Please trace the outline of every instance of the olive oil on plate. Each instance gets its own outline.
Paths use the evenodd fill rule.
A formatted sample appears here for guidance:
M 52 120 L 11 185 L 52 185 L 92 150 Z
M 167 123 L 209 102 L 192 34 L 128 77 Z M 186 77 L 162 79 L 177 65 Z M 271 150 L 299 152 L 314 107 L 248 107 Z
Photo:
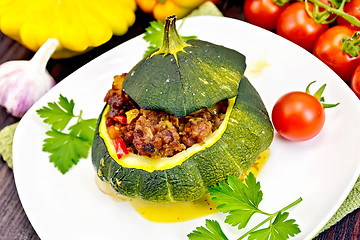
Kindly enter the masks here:
M 180 222 L 202 217 L 210 215 L 217 212 L 216 207 L 217 205 L 211 200 L 211 196 L 207 194 L 201 198 L 195 201 L 190 202 L 178 203 L 153 203 L 145 201 L 138 199 L 132 199 L 116 194 L 113 190 L 110 185 L 102 181 L 96 176 L 96 183 L 101 191 L 106 194 L 110 196 L 113 200 L 118 201 L 128 201 L 130 204 L 141 216 L 150 221 L 157 222 L 169 223 L 174 222 Z M 256 178 L 268 158 L 270 153 L 269 149 L 260 154 L 260 155 L 250 169 L 239 177 L 243 180 L 249 172 L 253 173 Z

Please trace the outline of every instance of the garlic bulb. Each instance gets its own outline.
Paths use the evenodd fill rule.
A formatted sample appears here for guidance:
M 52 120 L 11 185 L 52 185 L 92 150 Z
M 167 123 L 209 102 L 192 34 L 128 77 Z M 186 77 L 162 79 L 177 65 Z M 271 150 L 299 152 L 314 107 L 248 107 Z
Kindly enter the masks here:
M 46 66 L 49 59 L 59 44 L 58 39 L 48 39 L 36 53 L 30 61 L 20 60 L 9 61 L 0 65 L 0 105 L 5 107 L 10 114 L 16 117 L 22 117 L 29 108 L 43 95 L 52 87 L 55 85 L 55 81 L 47 71 Z

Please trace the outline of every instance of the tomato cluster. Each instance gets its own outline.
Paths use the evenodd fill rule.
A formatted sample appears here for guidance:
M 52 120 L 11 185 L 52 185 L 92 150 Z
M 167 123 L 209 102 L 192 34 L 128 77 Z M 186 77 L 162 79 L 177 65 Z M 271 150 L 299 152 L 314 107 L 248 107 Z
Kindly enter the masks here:
M 308 0 L 304 1 L 292 0 L 245 0 L 243 9 L 245 18 L 248 22 L 268 30 L 270 30 L 304 48 L 322 61 L 341 77 L 345 82 L 350 83 L 349 85 L 355 94 L 360 98 L 360 58 L 359 54 L 360 46 L 360 0 L 344 0 L 335 7 L 335 0 Z M 281 96 L 276 102 L 272 110 L 271 116 L 274 127 L 281 136 L 289 140 L 296 141 L 303 141 L 311 139 L 315 136 L 322 130 L 325 120 L 325 113 L 324 109 L 337 106 L 338 104 L 324 104 L 322 94 L 326 85 L 325 83 L 313 96 L 309 92 L 309 86 L 313 83 L 310 83 L 305 92 L 294 91 Z
M 327 6 L 338 9 L 342 12 L 346 13 L 345 18 L 351 17 L 360 20 L 360 0 L 343 1 L 343 11 L 340 6 L 335 7 L 332 0 L 311 0 L 305 1 L 273 0 L 245 0 L 243 10 L 245 18 L 248 22 L 258 26 L 275 32 L 279 35 L 297 44 L 312 53 L 327 65 L 345 81 L 349 84 L 354 93 L 360 98 L 360 58 L 359 52 L 360 32 L 358 36 L 353 36 L 355 32 L 360 31 L 360 27 L 354 26 L 349 20 L 337 15 L 332 11 L 324 11 L 328 10 Z M 343 42 L 344 37 L 349 39 L 353 38 L 344 49 Z M 356 54 L 349 54 L 348 51 Z

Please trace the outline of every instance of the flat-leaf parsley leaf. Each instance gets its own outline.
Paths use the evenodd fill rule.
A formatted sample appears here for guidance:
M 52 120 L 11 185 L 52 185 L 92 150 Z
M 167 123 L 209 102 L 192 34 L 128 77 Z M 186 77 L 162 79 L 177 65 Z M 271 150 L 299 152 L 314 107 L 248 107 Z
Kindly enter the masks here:
M 193 240 L 202 240 L 206 239 L 211 240 L 228 240 L 228 239 L 223 232 L 219 224 L 216 220 L 211 220 L 207 219 L 206 222 L 206 226 L 207 228 L 201 226 L 201 227 L 196 228 L 193 232 L 188 235 L 189 238 Z
M 270 225 L 269 227 L 255 231 L 249 234 L 249 236 L 248 240 L 272 239 L 288 239 L 290 235 L 291 236 L 293 237 L 294 236 L 300 232 L 300 229 L 299 229 L 297 224 L 294 224 L 295 220 L 291 219 L 290 220 L 286 220 L 289 214 L 288 212 L 278 212 L 275 219 Z
M 70 131 L 72 135 L 89 142 L 92 142 L 94 135 L 94 129 L 96 125 L 96 119 L 90 119 L 84 120 L 84 119 L 78 122 L 74 125 L 70 127 L 69 128 Z
M 55 103 L 56 102 L 50 103 L 48 103 L 48 107 L 44 107 L 38 110 L 37 111 L 41 118 L 45 118 L 44 122 L 49 124 L 55 129 L 60 131 L 64 129 L 69 122 L 74 116 L 73 112 L 74 106 L 75 105 L 72 99 L 70 102 L 64 96 L 60 95 L 59 100 L 59 104 Z
M 49 159 L 60 172 L 64 174 L 74 165 L 78 163 L 80 158 L 87 158 L 90 149 L 92 144 L 96 123 L 96 119 L 82 119 L 82 110 L 78 116 L 74 115 L 74 108 L 75 104 L 73 100 L 68 100 L 65 96 L 60 95 L 58 103 L 52 102 L 48 103 L 48 106 L 37 110 L 37 112 L 41 118 L 44 118 L 44 122 L 51 125 L 51 130 L 46 132 L 49 137 L 44 140 L 43 151 L 51 153 Z M 69 122 L 74 118 L 77 120 L 75 124 L 68 126 Z
M 287 219 L 289 214 L 286 210 L 294 206 L 303 200 L 300 198 L 287 206 L 276 212 L 271 214 L 265 212 L 259 209 L 259 205 L 263 198 L 263 194 L 260 188 L 260 182 L 257 182 L 253 174 L 250 172 L 243 183 L 241 179 L 230 176 L 228 176 L 227 183 L 220 183 L 216 186 L 210 187 L 209 191 L 213 201 L 219 204 L 217 208 L 220 211 L 224 213 L 229 213 L 226 217 L 225 222 L 233 226 L 236 226 L 241 229 L 246 227 L 250 219 L 255 213 L 267 216 L 265 220 L 258 224 L 254 227 L 238 238 L 238 240 L 248 237 L 248 239 L 265 240 L 273 239 L 280 240 L 285 240 L 301 232 L 294 219 Z M 219 239 L 221 240 L 228 239 L 224 234 L 218 222 L 214 220 L 212 221 L 206 219 L 206 227 L 199 227 L 187 236 L 191 240 Z M 268 227 L 260 229 L 258 229 L 266 223 L 268 223 Z M 210 237 L 215 236 L 215 238 Z
M 55 167 L 57 167 L 62 174 L 66 173 L 73 165 L 77 164 L 80 158 L 87 158 L 88 154 L 91 144 L 87 141 L 74 135 L 60 132 L 54 129 L 50 130 L 52 131 L 47 131 L 46 134 L 51 137 L 44 139 L 43 151 L 51 153 L 50 158 L 49 156 L 50 162 L 54 163 Z
M 259 204 L 262 199 L 263 195 L 260 189 L 260 182 L 257 183 L 255 178 L 251 173 L 245 180 L 247 184 L 243 184 L 241 180 L 231 176 L 228 177 L 228 183 L 219 183 L 219 185 L 211 188 L 209 190 L 214 202 L 221 204 L 216 208 L 220 211 L 226 213 L 230 213 L 226 218 L 225 222 L 232 225 L 232 226 L 236 226 L 240 229 L 245 227 L 249 221 L 252 215 L 260 211 L 258 207 Z

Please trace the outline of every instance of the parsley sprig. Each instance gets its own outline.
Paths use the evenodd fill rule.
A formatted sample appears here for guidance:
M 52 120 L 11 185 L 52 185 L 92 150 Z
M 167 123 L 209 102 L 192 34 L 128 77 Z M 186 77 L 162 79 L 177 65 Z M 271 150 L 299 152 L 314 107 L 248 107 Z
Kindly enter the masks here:
M 211 195 L 214 202 L 219 204 L 217 208 L 220 212 L 229 213 L 224 221 L 232 226 L 237 226 L 239 230 L 245 228 L 252 216 L 256 213 L 266 215 L 266 219 L 242 235 L 238 240 L 243 239 L 246 237 L 250 240 L 254 239 L 259 240 L 266 240 L 271 239 L 284 240 L 294 236 L 300 232 L 300 230 L 294 219 L 288 219 L 289 213 L 285 211 L 302 201 L 302 197 L 282 209 L 271 214 L 265 212 L 259 209 L 259 205 L 263 198 L 263 194 L 260 188 L 260 182 L 257 182 L 253 174 L 251 172 L 246 178 L 244 184 L 240 179 L 230 176 L 229 175 L 227 183 L 220 183 L 216 186 L 209 188 L 210 195 Z M 203 240 L 207 239 L 220 240 L 228 240 L 228 239 L 222 230 L 220 224 L 215 220 L 208 220 L 207 218 L 205 227 L 198 227 L 191 233 L 187 235 L 190 240 Z M 268 222 L 268 227 L 258 229 L 261 227 Z
M 53 162 L 55 167 L 58 168 L 61 173 L 65 174 L 72 166 L 77 164 L 81 158 L 87 158 L 93 139 L 96 123 L 96 119 L 83 119 L 81 110 L 79 115 L 74 115 L 74 110 L 75 104 L 73 100 L 68 100 L 65 96 L 60 95 L 58 103 L 54 102 L 49 102 L 47 107 L 44 107 L 36 111 L 42 119 L 44 117 L 44 122 L 51 125 L 51 130 L 45 133 L 50 137 L 45 139 L 44 138 L 43 151 L 50 153 L 50 162 Z M 68 126 L 72 119 L 76 120 L 75 124 Z
M 164 25 L 162 22 L 158 21 L 150 21 L 150 26 L 145 29 L 146 30 L 144 34 L 143 39 L 149 43 L 149 45 L 144 55 L 144 57 L 151 53 L 155 50 L 161 47 L 163 39 L 164 29 Z M 194 36 L 181 36 L 181 38 L 185 41 L 192 39 L 196 39 L 198 37 Z M 180 25 L 179 29 L 182 26 Z

